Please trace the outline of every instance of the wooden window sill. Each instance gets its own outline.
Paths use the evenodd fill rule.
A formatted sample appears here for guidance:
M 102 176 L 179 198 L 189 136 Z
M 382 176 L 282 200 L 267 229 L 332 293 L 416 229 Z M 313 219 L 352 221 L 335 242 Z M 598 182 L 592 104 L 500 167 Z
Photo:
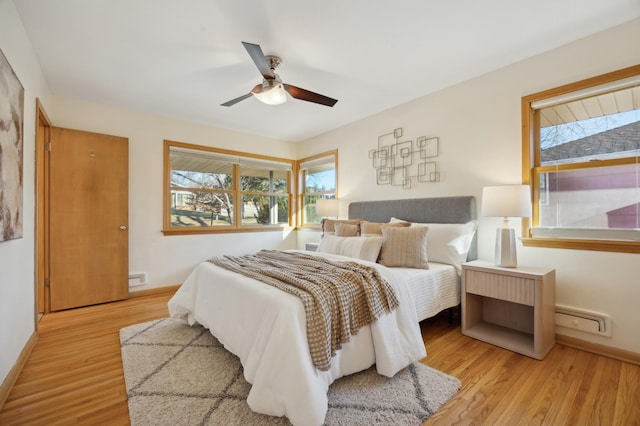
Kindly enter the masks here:
M 295 227 L 285 226 L 260 226 L 250 227 L 246 226 L 241 228 L 229 227 L 222 227 L 219 229 L 190 227 L 181 228 L 163 229 L 162 232 L 165 236 L 182 235 L 209 234 L 241 233 L 262 232 L 287 232 L 295 230 Z
M 537 237 L 533 238 L 521 238 L 523 245 L 529 247 L 535 247 L 556 248 L 582 250 L 615 252 L 634 253 L 640 253 L 640 242 L 634 241 L 603 240 L 583 239 L 559 238 L 550 238 Z

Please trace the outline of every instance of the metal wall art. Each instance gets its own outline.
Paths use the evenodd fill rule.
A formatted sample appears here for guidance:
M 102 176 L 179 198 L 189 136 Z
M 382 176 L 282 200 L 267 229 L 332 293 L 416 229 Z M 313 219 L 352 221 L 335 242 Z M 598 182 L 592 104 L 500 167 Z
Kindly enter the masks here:
M 372 160 L 373 166 L 376 170 L 376 184 L 383 185 L 402 186 L 403 189 L 410 189 L 414 182 L 440 182 L 440 175 L 435 158 L 438 156 L 439 142 L 438 137 L 418 137 L 415 141 L 411 140 L 403 140 L 403 133 L 402 128 L 397 128 L 392 132 L 378 137 L 378 148 L 369 150 L 369 156 Z

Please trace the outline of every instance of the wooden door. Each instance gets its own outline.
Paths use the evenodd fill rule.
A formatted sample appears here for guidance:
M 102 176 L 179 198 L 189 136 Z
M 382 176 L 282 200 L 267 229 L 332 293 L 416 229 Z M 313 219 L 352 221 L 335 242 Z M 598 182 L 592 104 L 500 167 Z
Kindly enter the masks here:
M 61 128 L 52 127 L 49 166 L 49 279 L 50 309 L 54 311 L 123 299 L 128 297 L 128 139 L 124 138 Z

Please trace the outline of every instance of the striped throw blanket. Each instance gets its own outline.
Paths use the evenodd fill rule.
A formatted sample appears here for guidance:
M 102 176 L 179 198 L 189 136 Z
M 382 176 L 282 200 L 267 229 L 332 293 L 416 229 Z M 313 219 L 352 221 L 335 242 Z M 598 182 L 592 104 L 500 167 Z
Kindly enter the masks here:
M 263 250 L 253 255 L 216 257 L 208 261 L 228 270 L 250 277 L 299 297 L 305 308 L 308 343 L 313 364 L 321 371 L 328 371 L 333 356 L 361 327 L 373 322 L 382 315 L 391 311 L 397 307 L 398 300 L 393 289 L 387 281 L 383 279 L 375 268 L 363 265 L 356 262 L 337 262 L 304 253 Z

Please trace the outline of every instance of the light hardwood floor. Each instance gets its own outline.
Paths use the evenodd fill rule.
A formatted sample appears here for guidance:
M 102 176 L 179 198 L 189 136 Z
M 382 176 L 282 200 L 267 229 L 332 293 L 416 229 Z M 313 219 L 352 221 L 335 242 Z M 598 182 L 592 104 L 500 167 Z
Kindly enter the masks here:
M 424 425 L 480 424 L 501 425 L 543 424 L 548 425 L 640 425 L 640 366 L 630 364 L 559 345 L 542 361 L 537 361 L 462 335 L 458 319 L 450 326 L 444 314 L 421 323 L 428 354 L 426 364 L 460 378 L 462 385 L 460 392 Z M 18 379 L 0 415 L 0 425 L 65 425 L 74 424 L 125 425 L 129 424 L 119 345 L 119 329 L 126 326 L 168 316 L 166 303 L 173 293 L 164 293 L 108 304 L 49 314 L 40 322 L 40 338 Z

